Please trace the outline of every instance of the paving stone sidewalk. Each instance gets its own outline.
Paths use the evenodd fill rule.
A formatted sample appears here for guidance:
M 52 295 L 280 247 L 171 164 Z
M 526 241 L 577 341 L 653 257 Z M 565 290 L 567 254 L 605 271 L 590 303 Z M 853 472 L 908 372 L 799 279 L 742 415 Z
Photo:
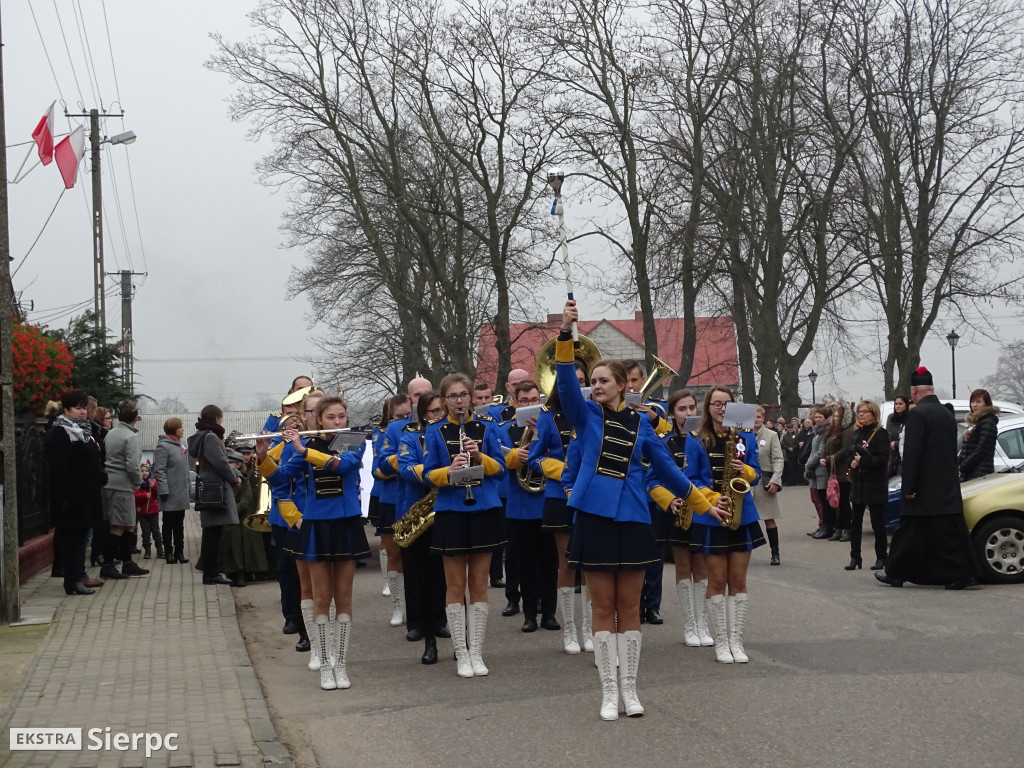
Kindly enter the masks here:
M 277 738 L 262 691 L 240 633 L 230 586 L 203 586 L 201 573 L 194 569 L 200 534 L 196 512 L 188 513 L 186 523 L 186 546 L 190 564 L 167 565 L 163 560 L 136 560 L 152 572 L 149 576 L 108 582 L 92 596 L 63 596 L 62 580 L 50 578 L 48 570 L 28 581 L 22 591 L 25 614 L 39 613 L 39 606 L 56 605 L 53 621 L 33 667 L 28 671 L 3 718 L 0 766 L 53 766 L 57 768 L 137 766 L 156 768 L 234 766 L 292 766 L 291 757 Z M 179 734 L 177 751 L 161 750 L 147 758 L 144 747 L 137 751 L 10 751 L 9 727 L 81 727 L 86 746 L 88 729 L 109 727 L 111 732 Z

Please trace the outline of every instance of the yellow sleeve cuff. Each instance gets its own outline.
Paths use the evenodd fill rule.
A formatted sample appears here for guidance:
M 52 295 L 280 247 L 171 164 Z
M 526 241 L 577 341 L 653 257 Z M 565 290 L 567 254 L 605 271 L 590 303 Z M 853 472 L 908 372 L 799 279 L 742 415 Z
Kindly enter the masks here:
M 657 486 L 650 490 L 649 494 L 653 501 L 664 511 L 668 510 L 675 497 L 669 490 L 661 486 Z
M 507 451 L 505 455 L 505 465 L 508 470 L 517 470 L 523 466 L 519 458 L 519 448 L 512 448 Z
M 657 423 L 654 426 L 654 430 L 658 437 L 662 437 L 672 430 L 672 425 L 666 418 L 659 418 Z
M 423 481 L 423 464 L 418 464 L 411 467 L 416 476 L 418 480 L 422 483 Z
M 263 478 L 269 478 L 278 470 L 278 464 L 269 454 L 258 466 L 260 472 Z
M 485 475 L 490 476 L 500 473 L 504 468 L 502 464 L 486 454 L 481 454 L 481 463 L 485 470 Z
M 397 455 L 392 455 L 387 457 L 387 461 L 394 470 L 398 471 L 398 459 Z
M 575 358 L 574 344 L 572 338 L 564 341 L 556 339 L 555 346 L 555 363 L 573 363 Z
M 701 514 L 709 512 L 713 505 L 708 497 L 708 491 L 705 489 L 699 489 L 694 487 L 690 494 L 683 500 L 694 513 Z M 715 502 L 719 494 L 712 492 L 716 496 Z
M 745 464 L 743 470 L 742 474 L 742 478 L 749 483 L 753 483 L 757 476 L 757 474 L 753 467 Z
M 333 456 L 316 451 L 307 449 L 305 457 L 304 457 L 307 462 L 319 468 L 323 468 L 334 458 Z
M 286 445 L 286 443 L 282 441 L 273 447 L 268 451 L 268 456 L 272 458 L 278 463 L 283 453 L 283 450 Z
M 281 515 L 289 527 L 293 527 L 303 517 L 294 502 L 287 500 L 280 500 L 278 503 L 278 508 Z
M 545 458 L 540 461 L 541 467 L 545 477 L 555 481 L 560 481 L 563 470 L 565 466 L 565 462 L 552 458 Z
M 448 467 L 443 467 L 431 471 L 427 474 L 427 478 L 431 484 L 437 487 L 444 487 L 448 486 Z

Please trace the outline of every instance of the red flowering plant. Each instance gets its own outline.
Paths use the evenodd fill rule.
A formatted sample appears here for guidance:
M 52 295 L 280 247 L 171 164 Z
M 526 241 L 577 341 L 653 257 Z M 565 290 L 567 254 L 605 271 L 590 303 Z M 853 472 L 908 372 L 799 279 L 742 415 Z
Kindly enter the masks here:
M 12 323 L 13 356 L 13 398 L 16 412 L 32 411 L 38 415 L 42 413 L 48 400 L 55 399 L 69 387 L 71 382 L 74 359 L 65 343 L 47 334 L 43 328 L 30 324 Z

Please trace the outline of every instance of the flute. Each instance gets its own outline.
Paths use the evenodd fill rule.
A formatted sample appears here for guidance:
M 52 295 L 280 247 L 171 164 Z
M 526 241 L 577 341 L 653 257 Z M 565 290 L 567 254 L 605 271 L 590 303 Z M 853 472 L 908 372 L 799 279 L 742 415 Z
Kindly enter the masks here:
M 323 429 L 299 431 L 298 436 L 306 436 L 326 434 L 348 433 L 361 434 L 361 433 L 350 428 L 340 428 L 336 429 Z M 237 435 L 231 438 L 236 441 L 252 441 L 265 438 L 283 437 L 284 432 L 269 432 L 261 434 Z

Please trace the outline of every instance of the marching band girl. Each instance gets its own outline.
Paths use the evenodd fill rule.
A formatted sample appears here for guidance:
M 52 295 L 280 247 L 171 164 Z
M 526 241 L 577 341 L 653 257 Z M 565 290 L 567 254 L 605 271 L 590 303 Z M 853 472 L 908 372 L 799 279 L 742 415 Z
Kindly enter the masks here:
M 705 594 L 707 586 L 707 568 L 704 555 L 690 550 L 690 529 L 685 531 L 676 525 L 676 513 L 684 507 L 684 503 L 656 481 L 650 493 L 662 511 L 655 528 L 659 544 L 671 545 L 674 559 L 677 594 L 684 614 L 684 644 L 693 647 L 714 645 L 707 628 L 707 613 L 705 605 Z M 663 436 L 662 440 L 676 464 L 697 486 L 701 480 L 691 474 L 687 462 L 687 446 L 689 442 L 699 443 L 697 438 L 682 431 L 686 419 L 697 414 L 696 398 L 689 390 L 677 390 L 668 399 L 668 411 L 673 417 L 672 430 Z
M 415 639 L 415 633 L 420 633 L 426 642 L 421 662 L 428 665 L 437 663 L 436 636 L 443 631 L 446 637 L 444 611 L 445 600 L 444 573 L 440 557 L 431 551 L 432 526 L 408 546 L 400 549 L 404 567 L 408 630 L 407 639 Z M 417 420 L 406 425 L 402 432 L 398 450 L 399 491 L 396 521 L 402 519 L 412 506 L 426 494 L 431 487 L 423 472 L 426 425 L 443 417 L 445 410 L 439 394 L 432 390 L 420 395 L 417 407 Z
M 659 559 L 651 522 L 642 461 L 646 457 L 663 484 L 702 513 L 708 511 L 709 503 L 676 466 L 645 415 L 625 406 L 626 371 L 619 361 L 606 360 L 596 365 L 591 373 L 592 401 L 584 400 L 576 376 L 571 328 L 578 318 L 575 301 L 569 299 L 564 308 L 560 335 L 556 341 L 557 385 L 561 405 L 575 428 L 580 446 L 580 468 L 575 477 L 568 507 L 576 511 L 569 558 L 570 566 L 586 571 L 592 600 L 595 657 L 602 685 L 601 719 L 617 720 L 619 693 L 627 716 L 640 716 L 645 712 L 637 696 L 636 681 L 641 649 L 639 603 L 646 567 Z M 620 676 L 616 681 L 616 657 Z
M 503 542 L 503 512 L 497 486 L 505 471 L 496 424 L 475 419 L 472 408 L 472 381 L 463 374 L 451 374 L 442 380 L 439 390 L 448 416 L 427 427 L 423 474 L 439 489 L 435 503 L 432 550 L 442 556 L 446 583 L 446 611 L 460 678 L 488 675 L 482 656 L 488 612 L 487 591 L 491 555 Z M 484 477 L 459 486 L 451 485 L 451 472 L 468 466 L 483 466 Z M 467 585 L 469 590 L 468 614 L 463 607 Z
M 728 431 L 723 428 L 726 405 L 734 400 L 731 390 L 715 385 L 705 395 L 698 440 L 687 440 L 686 456 L 690 474 L 696 484 L 709 489 L 708 500 L 718 505 L 708 513 L 694 514 L 690 532 L 690 552 L 705 555 L 708 577 L 707 600 L 709 630 L 713 638 L 717 662 L 728 663 L 749 661 L 743 646 L 743 634 L 749 605 L 746 578 L 752 550 L 766 543 L 754 502 L 749 492 L 743 496 L 741 508 L 734 513 L 742 515 L 738 529 L 733 531 L 723 525 L 724 515 L 720 513 L 726 499 L 722 480 Z M 760 478 L 756 440 L 751 432 L 737 433 L 736 458 L 731 468 L 735 475 L 754 485 Z
M 376 465 L 379 455 L 379 443 L 391 418 L 391 398 L 389 397 L 383 400 L 380 422 L 371 429 L 371 437 L 372 458 L 371 473 Z M 368 519 L 375 528 L 379 525 L 380 513 L 379 507 L 381 490 L 384 481 L 374 473 L 373 481 L 370 493 L 368 512 Z M 384 576 L 382 591 L 382 596 L 390 596 L 390 587 L 387 575 L 387 550 L 381 545 L 379 553 L 381 572 Z
M 289 531 L 285 547 L 298 561 L 307 563 L 312 586 L 317 644 L 321 661 L 321 688 L 325 690 L 350 688 L 347 672 L 347 654 L 351 635 L 352 587 L 356 560 L 369 557 L 369 548 L 364 530 L 359 499 L 359 473 L 365 441 L 357 449 L 336 454 L 331 451 L 331 435 L 315 435 L 304 444 L 295 430 L 289 430 L 284 434 L 296 456 L 284 462 L 278 470 L 283 477 L 294 482 L 294 501 L 301 515 Z M 324 397 L 315 406 L 316 427 L 324 429 L 344 429 L 347 425 L 347 403 L 340 397 Z M 337 621 L 328 619 L 333 600 L 337 610 Z
M 412 403 L 408 394 L 400 393 L 393 396 L 390 401 L 390 420 L 378 444 L 377 456 L 374 463 L 374 477 L 382 481 L 378 508 L 381 515 L 376 530 L 381 546 L 387 553 L 386 562 L 388 589 L 392 603 L 392 614 L 389 624 L 394 627 L 402 626 L 405 622 L 405 594 L 401 552 L 392 537 L 398 499 L 398 466 L 397 453 L 403 427 L 409 422 L 412 407 Z

